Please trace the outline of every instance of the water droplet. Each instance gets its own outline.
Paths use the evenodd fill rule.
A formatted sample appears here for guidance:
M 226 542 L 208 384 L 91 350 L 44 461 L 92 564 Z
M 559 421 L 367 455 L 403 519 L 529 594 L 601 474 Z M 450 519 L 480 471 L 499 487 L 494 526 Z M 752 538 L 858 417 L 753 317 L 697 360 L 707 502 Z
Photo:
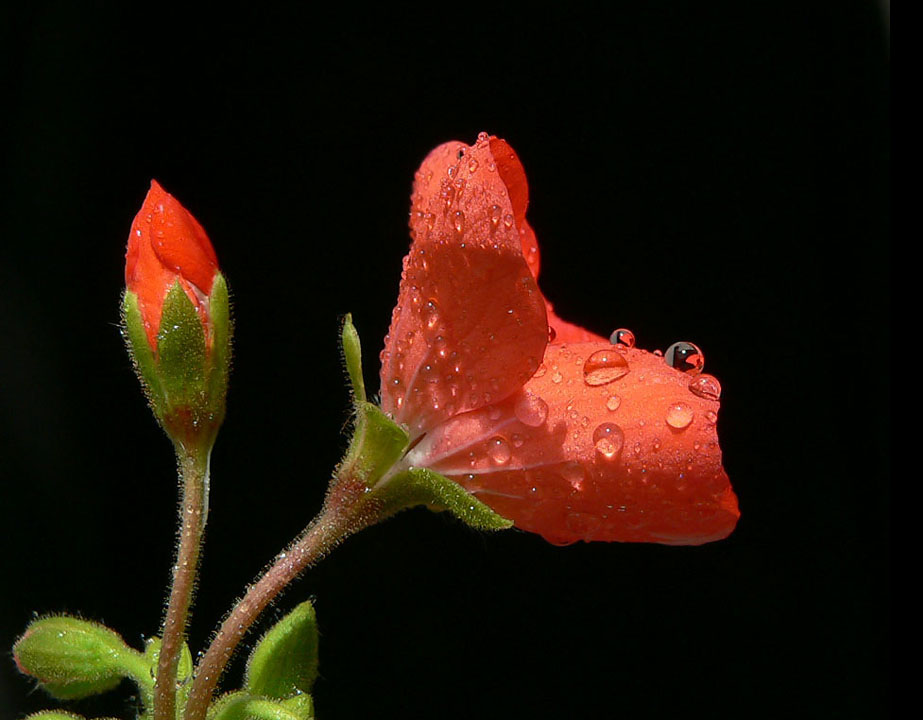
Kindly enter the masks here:
M 461 233 L 464 231 L 465 218 L 464 214 L 460 209 L 454 213 L 454 225 L 456 232 Z
M 608 461 L 616 458 L 621 451 L 624 444 L 624 434 L 620 427 L 613 423 L 602 423 L 596 427 L 593 433 L 593 439 L 596 451 L 600 457 Z
M 676 369 L 693 375 L 697 375 L 702 371 L 704 364 L 704 356 L 701 351 L 695 344 L 683 341 L 672 344 L 666 351 L 664 355 L 665 362 L 670 366 Z
M 511 450 L 509 445 L 505 439 L 497 435 L 489 441 L 488 448 L 488 456 L 493 464 L 498 465 L 505 465 L 510 461 L 511 455 Z
M 584 485 L 585 475 L 583 467 L 579 464 L 575 462 L 571 462 L 565 464 L 561 469 L 561 475 L 571 486 L 573 490 L 578 492 L 582 490 Z
M 512 227 L 513 223 L 514 223 L 514 219 L 512 214 L 506 214 L 503 218 L 504 225 L 508 228 Z
M 477 139 L 478 143 L 483 144 L 489 140 L 489 136 L 486 131 L 482 131 L 478 133 Z
M 427 212 L 423 214 L 423 220 L 428 229 L 431 230 L 433 229 L 435 222 L 435 217 L 433 213 Z
M 606 406 L 609 411 L 616 411 L 619 407 L 621 402 L 621 398 L 617 395 L 611 395 L 606 402 Z
M 511 441 L 514 448 L 520 448 L 524 444 L 524 440 L 523 436 L 518 433 L 514 433 L 511 437 Z
M 435 300 L 429 300 L 424 308 L 424 321 L 428 329 L 431 329 L 435 327 L 439 321 L 439 310 Z
M 502 216 L 502 208 L 498 205 L 495 204 L 490 207 L 489 216 L 492 228 L 496 228 L 498 225 Z
M 468 165 L 468 173 L 475 173 L 478 167 L 478 162 L 476 158 L 472 158 Z
M 563 376 L 559 371 L 555 371 L 552 376 L 552 383 L 553 381 L 556 385 L 557 384 L 561 383 L 563 379 Z
M 713 376 L 709 374 L 701 374 L 689 381 L 689 389 L 694 395 L 710 400 L 719 400 L 721 393 L 721 386 L 719 381 Z
M 711 424 L 716 424 L 717 420 L 717 413 L 710 410 L 706 412 L 705 417 L 706 421 Z
M 618 345 L 633 348 L 635 345 L 635 337 L 633 332 L 624 328 L 620 328 L 613 332 L 610 337 L 610 342 L 614 345 Z
M 628 374 L 629 370 L 628 362 L 622 354 L 614 350 L 604 349 L 595 352 L 587 358 L 583 368 L 584 380 L 587 385 L 594 386 L 605 385 L 621 378 Z
M 666 419 L 667 424 L 672 428 L 678 430 L 682 430 L 688 427 L 692 422 L 694 414 L 692 409 L 684 403 L 674 403 L 668 409 Z
M 529 427 L 539 427 L 546 421 L 548 413 L 548 406 L 546 402 L 536 395 L 529 393 L 524 393 L 514 406 L 514 412 L 518 420 Z
M 556 333 L 555 329 L 551 326 L 549 324 L 548 329 L 548 341 L 549 343 L 554 342 L 554 341 L 556 337 Z

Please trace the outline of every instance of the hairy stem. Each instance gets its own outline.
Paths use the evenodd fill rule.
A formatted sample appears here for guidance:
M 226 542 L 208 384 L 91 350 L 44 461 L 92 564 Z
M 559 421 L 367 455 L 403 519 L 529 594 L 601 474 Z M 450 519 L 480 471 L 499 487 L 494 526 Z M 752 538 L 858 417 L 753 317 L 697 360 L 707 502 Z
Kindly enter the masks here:
M 178 463 L 183 485 L 183 496 L 180 508 L 179 546 L 173 572 L 173 580 L 164 623 L 153 698 L 155 720 L 176 720 L 177 668 L 184 640 L 196 577 L 207 509 L 208 478 L 209 472 L 209 450 L 185 449 L 177 446 Z
M 264 609 L 303 571 L 321 559 L 348 536 L 373 523 L 376 519 L 374 509 L 366 500 L 367 487 L 359 481 L 345 481 L 334 484 L 322 510 L 303 532 L 249 588 L 244 596 L 226 617 L 214 639 L 196 668 L 193 682 L 186 708 L 185 720 L 204 720 L 219 680 L 239 643 Z

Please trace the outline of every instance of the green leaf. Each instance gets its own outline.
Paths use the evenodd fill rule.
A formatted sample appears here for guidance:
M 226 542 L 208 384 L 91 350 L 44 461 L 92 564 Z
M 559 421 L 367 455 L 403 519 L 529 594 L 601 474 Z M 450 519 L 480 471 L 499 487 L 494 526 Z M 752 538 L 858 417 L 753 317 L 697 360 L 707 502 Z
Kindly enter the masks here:
M 314 609 L 310 601 L 302 603 L 271 628 L 262 638 L 250 656 L 246 671 L 245 689 L 252 695 L 283 699 L 298 693 L 309 693 L 317 675 L 318 659 L 318 634 Z
M 341 335 L 341 344 L 344 361 L 351 385 L 354 401 L 363 402 L 367 400 L 362 368 L 360 339 L 356 329 L 352 322 L 351 314 L 347 314 L 344 319 Z
M 383 502 L 382 516 L 388 516 L 406 508 L 422 505 L 436 511 L 448 511 L 473 528 L 484 530 L 498 530 L 512 528 L 513 522 L 498 514 L 459 485 L 445 477 L 427 468 L 412 468 L 393 476 L 377 492 Z
M 310 704 L 310 714 L 303 714 L 307 706 L 303 705 L 292 705 L 290 701 L 282 701 L 264 698 L 254 697 L 243 692 L 229 693 L 221 698 L 209 709 L 208 720 L 311 720 L 313 716 L 313 703 Z
M 14 659 L 20 671 L 34 677 L 53 697 L 64 700 L 81 698 L 105 692 L 117 686 L 123 677 L 133 677 L 145 665 L 141 654 L 126 645 L 117 633 L 99 624 L 67 616 L 51 616 L 34 621 L 13 646 Z
M 344 464 L 352 464 L 356 469 L 358 478 L 373 487 L 377 482 L 401 457 L 409 442 L 409 434 L 387 416 L 378 406 L 368 402 L 362 401 L 356 403 L 356 422 L 352 441 Z

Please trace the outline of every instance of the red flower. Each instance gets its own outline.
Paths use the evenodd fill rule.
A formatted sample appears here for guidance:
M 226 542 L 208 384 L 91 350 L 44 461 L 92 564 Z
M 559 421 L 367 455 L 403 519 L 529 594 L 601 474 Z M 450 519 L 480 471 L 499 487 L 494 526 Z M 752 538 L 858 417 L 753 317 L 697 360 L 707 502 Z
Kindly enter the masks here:
M 615 343 L 558 318 L 536 285 L 540 257 L 535 237 L 525 218 L 529 192 L 522 165 L 506 141 L 482 133 L 472 147 L 453 141 L 433 150 L 416 173 L 410 219 L 412 246 L 405 260 L 398 301 L 381 356 L 381 408 L 409 430 L 412 441 L 401 466 L 426 467 L 453 479 L 519 527 L 540 534 L 553 543 L 595 540 L 698 544 L 727 537 L 739 518 L 736 499 L 723 468 L 716 430 L 720 386 L 713 376 L 701 374 L 701 355 L 690 343 L 671 347 L 666 357 L 636 349 L 630 332 Z
M 156 181 L 152 181 L 150 189 L 140 210 L 133 221 L 126 252 L 125 282 L 128 290 L 136 294 L 145 332 L 152 349 L 157 350 L 157 341 L 164 301 L 169 290 L 178 281 L 207 327 L 208 315 L 207 299 L 218 271 L 216 254 L 202 226 L 175 198 L 166 192 Z

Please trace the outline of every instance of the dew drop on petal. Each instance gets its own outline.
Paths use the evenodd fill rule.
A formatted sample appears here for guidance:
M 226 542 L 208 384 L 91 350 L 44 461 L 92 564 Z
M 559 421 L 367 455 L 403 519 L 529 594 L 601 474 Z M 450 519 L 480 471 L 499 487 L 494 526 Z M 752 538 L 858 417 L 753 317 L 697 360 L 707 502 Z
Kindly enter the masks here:
M 551 326 L 549 324 L 548 329 L 548 342 L 550 343 L 554 342 L 555 339 L 557 334 L 555 329 Z
M 587 385 L 594 386 L 604 385 L 615 381 L 627 375 L 629 371 L 628 362 L 622 354 L 614 350 L 604 349 L 595 352 L 587 358 L 583 366 L 584 380 Z
M 551 378 L 553 383 L 558 384 L 559 384 L 563 381 L 563 376 L 559 371 L 555 371 Z
M 712 375 L 703 373 L 690 380 L 689 389 L 692 393 L 699 397 L 710 400 L 719 400 L 721 393 L 721 386 L 719 381 Z
M 454 225 L 456 232 L 461 233 L 463 232 L 465 224 L 465 218 L 464 214 L 460 209 L 454 213 Z
M 498 205 L 495 204 L 490 207 L 489 215 L 492 228 L 496 228 L 498 225 L 502 216 L 502 208 Z
M 561 475 L 571 486 L 574 491 L 578 492 L 584 489 L 585 472 L 582 466 L 574 461 L 566 464 L 561 469 Z
M 517 419 L 525 425 L 531 427 L 539 427 L 546 421 L 548 413 L 548 406 L 546 402 L 536 395 L 529 393 L 524 393 L 514 406 L 514 412 Z
M 602 423 L 596 427 L 593 433 L 593 439 L 598 456 L 605 460 L 610 461 L 616 458 L 621 451 L 624 444 L 624 434 L 620 427 L 613 423 Z
M 489 458 L 494 465 L 505 465 L 510 461 L 511 455 L 511 450 L 509 445 L 505 439 L 499 436 L 495 436 L 489 441 L 487 453 Z
M 672 344 L 664 354 L 664 360 L 669 366 L 692 375 L 696 375 L 700 373 L 704 366 L 704 356 L 702 352 L 695 344 L 689 342 L 681 341 Z
M 503 217 L 504 224 L 507 228 L 511 228 L 514 222 L 513 214 L 508 214 Z
M 436 326 L 439 321 L 439 310 L 435 300 L 429 300 L 424 309 L 424 318 L 427 328 L 432 329 Z
M 616 411 L 619 407 L 621 403 L 621 398 L 617 395 L 613 394 L 608 398 L 606 402 L 606 406 L 609 411 Z
M 619 345 L 631 348 L 635 347 L 635 337 L 633 332 L 624 328 L 620 328 L 613 332 L 610 337 L 610 342 L 614 345 Z
M 716 424 L 717 420 L 717 413 L 711 410 L 706 412 L 705 417 L 706 421 L 711 424 Z
M 468 173 L 473 173 L 477 171 L 478 165 L 478 160 L 472 157 L 468 165 Z
M 666 419 L 667 424 L 672 428 L 679 430 L 683 430 L 689 426 L 692 422 L 694 414 L 690 406 L 682 402 L 672 404 L 668 409 Z

